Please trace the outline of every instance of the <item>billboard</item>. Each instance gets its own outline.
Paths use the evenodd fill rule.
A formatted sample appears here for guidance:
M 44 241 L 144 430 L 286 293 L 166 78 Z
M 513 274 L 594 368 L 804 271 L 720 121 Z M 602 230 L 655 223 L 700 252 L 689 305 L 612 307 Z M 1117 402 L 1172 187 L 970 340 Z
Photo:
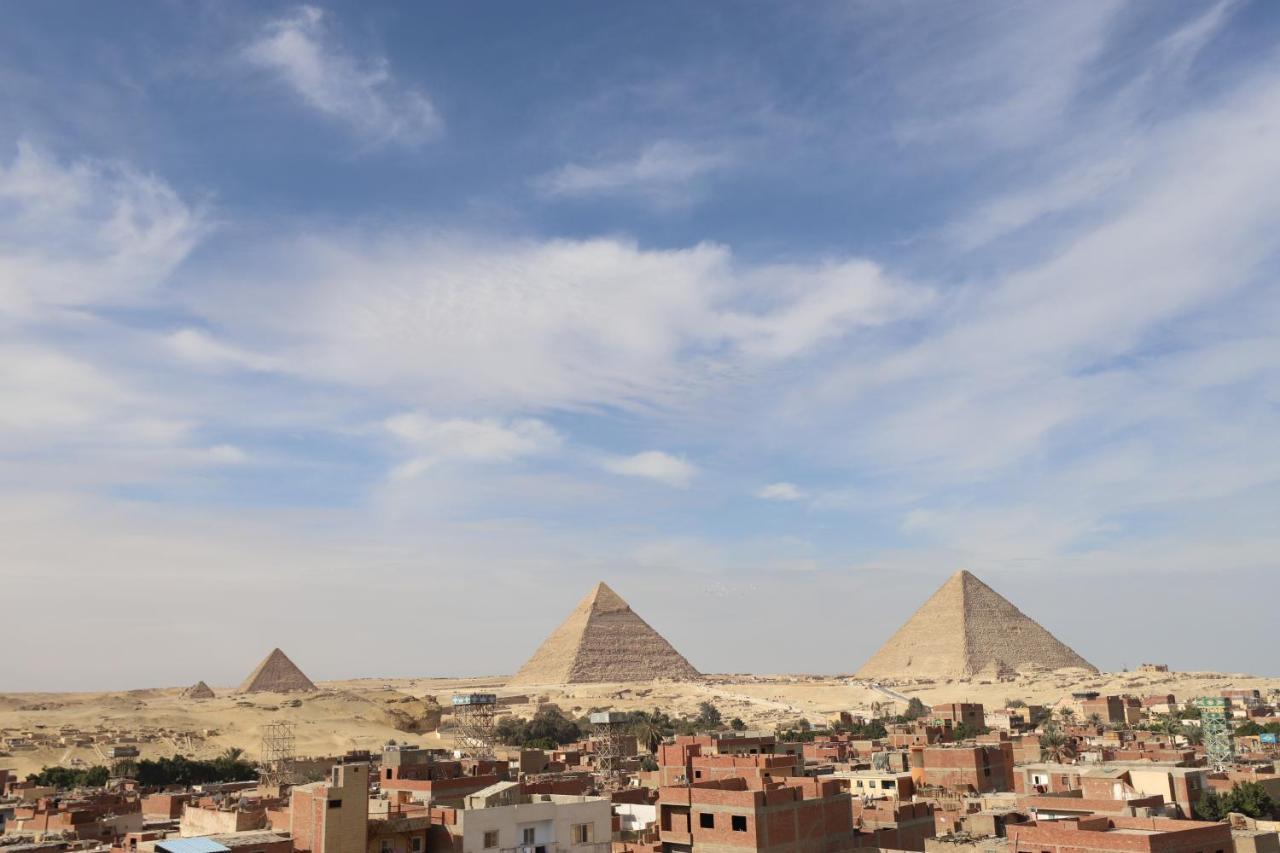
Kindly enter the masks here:
M 1264 732 L 1259 734 L 1260 743 L 1265 744 L 1278 744 L 1278 735 L 1275 733 Z

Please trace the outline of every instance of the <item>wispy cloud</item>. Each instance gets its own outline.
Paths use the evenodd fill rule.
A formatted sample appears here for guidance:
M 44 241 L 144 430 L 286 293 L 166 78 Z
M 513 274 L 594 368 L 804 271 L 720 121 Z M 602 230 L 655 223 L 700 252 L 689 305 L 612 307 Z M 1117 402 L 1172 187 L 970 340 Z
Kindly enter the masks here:
M 6 165 L 0 161 L 0 314 L 31 319 L 42 312 L 99 306 L 135 304 L 155 289 L 186 257 L 208 228 L 200 211 L 184 201 L 166 182 L 121 164 L 82 159 L 65 164 L 31 143 L 19 142 L 14 158 Z
M 609 457 L 602 460 L 601 465 L 607 471 L 620 475 L 650 479 L 678 488 L 684 488 L 691 484 L 698 472 L 697 468 L 689 462 L 661 451 L 653 450 L 629 456 Z
M 756 497 L 764 500 L 783 501 L 789 502 L 802 500 L 806 497 L 806 493 L 793 483 L 785 482 L 779 482 L 770 484 L 759 489 L 755 493 Z
M 237 270 L 236 281 L 198 295 L 191 309 L 233 336 L 223 344 L 256 354 L 292 374 L 365 387 L 376 385 L 409 401 L 427 394 L 444 406 L 466 406 L 507 413 L 532 407 L 647 407 L 667 405 L 731 368 L 798 358 L 820 345 L 909 316 L 929 305 L 928 289 L 888 277 L 875 265 L 853 259 L 781 266 L 738 264 L 727 247 L 708 244 L 665 250 L 642 249 L 623 239 L 514 241 L 422 232 L 391 236 L 339 232 L 269 247 L 270 267 Z
M 549 425 L 538 419 L 524 418 L 503 422 L 493 419 L 434 418 L 422 412 L 409 412 L 387 418 L 385 428 L 414 452 L 414 458 L 396 467 L 391 476 L 398 479 L 411 478 L 442 462 L 454 461 L 484 463 L 508 461 L 521 457 L 551 452 L 561 446 L 561 436 Z
M 255 41 L 243 49 L 243 56 L 252 64 L 273 73 L 311 108 L 349 126 L 354 133 L 373 142 L 417 144 L 437 136 L 444 125 L 428 95 L 417 87 L 399 82 L 392 73 L 388 59 L 378 56 L 359 58 L 348 52 L 327 29 L 324 11 L 312 6 L 303 6 L 290 16 L 270 22 Z
M 671 140 L 660 140 L 647 146 L 633 156 L 591 163 L 570 163 L 536 179 L 533 184 L 538 191 L 549 197 L 576 198 L 605 198 L 630 197 L 659 206 L 674 206 L 692 202 L 705 188 L 703 179 L 733 163 L 728 152 Z

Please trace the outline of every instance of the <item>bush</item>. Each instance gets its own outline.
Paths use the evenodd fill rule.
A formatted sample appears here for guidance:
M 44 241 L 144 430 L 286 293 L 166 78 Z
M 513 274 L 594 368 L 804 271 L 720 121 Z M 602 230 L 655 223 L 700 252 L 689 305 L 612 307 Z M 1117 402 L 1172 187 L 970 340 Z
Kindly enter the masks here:
M 928 714 L 929 710 L 919 697 L 911 697 L 902 716 L 908 721 L 913 721 L 925 716 Z

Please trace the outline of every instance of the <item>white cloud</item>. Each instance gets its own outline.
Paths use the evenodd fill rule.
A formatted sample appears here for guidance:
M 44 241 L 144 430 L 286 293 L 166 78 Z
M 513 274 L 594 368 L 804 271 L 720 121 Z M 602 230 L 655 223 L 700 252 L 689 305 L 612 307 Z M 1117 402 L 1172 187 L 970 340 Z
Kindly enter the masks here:
M 430 98 L 418 88 L 401 84 L 393 77 L 387 60 L 382 57 L 359 59 L 349 54 L 332 40 L 325 28 L 325 13 L 316 7 L 304 6 L 291 16 L 270 22 L 260 37 L 244 49 L 244 56 L 250 63 L 274 73 L 313 109 L 350 126 L 354 132 L 375 142 L 419 143 L 435 137 L 442 129 L 442 122 Z
M 800 488 L 790 482 L 777 482 L 763 487 L 755 492 L 755 496 L 765 500 L 788 501 L 796 501 L 804 499 L 807 495 Z
M 697 468 L 684 460 L 661 451 L 654 451 L 643 452 L 630 456 L 609 457 L 602 460 L 600 465 L 606 470 L 614 474 L 652 479 L 670 486 L 681 488 L 687 487 L 698 473 Z
M 726 153 L 671 140 L 660 140 L 645 147 L 635 156 L 587 165 L 576 163 L 568 164 L 535 180 L 533 185 L 543 194 L 552 197 L 635 197 L 660 205 L 674 205 L 690 202 L 699 189 L 698 180 L 731 164 L 731 157 Z
M 66 166 L 30 143 L 19 143 L 14 159 L 7 166 L 0 163 L 0 317 L 32 318 L 52 310 L 136 303 L 155 290 L 186 257 L 206 229 L 199 212 L 188 206 L 167 183 L 122 165 L 80 160 Z
M 479 240 L 427 232 L 390 238 L 336 233 L 274 247 L 268 271 L 245 269 L 191 306 L 228 337 L 224 344 L 306 377 L 374 389 L 409 402 L 429 398 L 437 409 L 476 408 L 504 413 L 542 407 L 663 406 L 737 370 L 803 355 L 816 346 L 860 329 L 882 325 L 921 310 L 930 299 L 923 289 L 887 278 L 874 264 L 847 260 L 811 265 L 761 266 L 737 265 L 727 247 L 708 244 L 669 250 L 645 250 L 621 240 L 525 242 Z
M 541 420 L 524 418 L 503 422 L 493 419 L 471 420 L 459 418 L 438 419 L 419 412 L 408 412 L 388 418 L 383 424 L 387 430 L 415 451 L 416 457 L 394 469 L 393 478 L 408 479 L 418 475 L 440 462 L 459 461 L 484 463 L 509 461 L 521 457 L 552 452 L 561 445 L 561 436 L 550 426 Z
M 265 370 L 280 369 L 281 366 L 272 360 L 237 348 L 220 341 L 201 329 L 187 327 L 170 333 L 164 339 L 166 346 L 182 359 L 197 365 L 213 368 L 232 367 L 253 370 Z

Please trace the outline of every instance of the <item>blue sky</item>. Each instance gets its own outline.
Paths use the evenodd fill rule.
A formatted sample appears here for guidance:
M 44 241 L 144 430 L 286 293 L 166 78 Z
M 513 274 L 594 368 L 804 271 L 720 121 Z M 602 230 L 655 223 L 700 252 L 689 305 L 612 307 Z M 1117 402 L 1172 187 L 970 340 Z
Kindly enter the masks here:
M 8 610 L 9 635 L 38 637 L 45 654 L 0 661 L 0 683 L 20 690 L 232 682 L 278 644 L 315 677 L 511 672 L 597 579 L 605 579 L 705 671 L 852 672 L 949 573 L 968 567 L 1104 669 L 1158 658 L 1178 668 L 1275 673 L 1269 596 L 1280 551 L 1280 287 L 1280 6 L 1245 1 L 1177 3 L 468 4 L 13 4 L 0 39 L 0 569 L 18 598 L 50 605 Z M 107 643 L 107 666 L 82 652 Z

